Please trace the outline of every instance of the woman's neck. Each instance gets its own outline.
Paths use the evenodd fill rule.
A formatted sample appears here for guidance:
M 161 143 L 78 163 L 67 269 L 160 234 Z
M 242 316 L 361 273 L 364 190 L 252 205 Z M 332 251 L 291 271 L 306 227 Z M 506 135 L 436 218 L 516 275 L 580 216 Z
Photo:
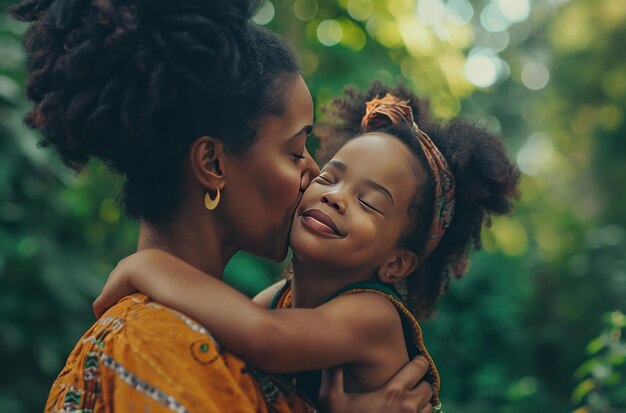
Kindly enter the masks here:
M 364 270 L 352 271 L 343 269 L 338 272 L 336 268 L 325 268 L 321 266 L 313 266 L 302 263 L 295 255 L 292 262 L 294 272 L 291 283 L 292 308 L 314 308 L 320 306 L 330 297 L 335 293 L 345 287 L 355 283 L 374 279 L 374 275 L 368 276 L 369 272 Z
M 189 217 L 175 219 L 166 223 L 158 223 L 158 224 L 141 221 L 138 245 L 138 250 L 153 248 L 160 249 L 171 254 L 215 278 L 222 279 L 224 268 L 237 249 L 229 248 L 220 236 L 215 225 L 197 225 L 198 221 Z

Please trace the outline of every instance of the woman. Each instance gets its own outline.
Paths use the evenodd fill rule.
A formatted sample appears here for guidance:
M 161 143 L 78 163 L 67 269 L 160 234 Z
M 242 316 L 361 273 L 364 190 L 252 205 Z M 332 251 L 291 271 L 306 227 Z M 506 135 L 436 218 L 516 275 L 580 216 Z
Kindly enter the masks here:
M 123 202 L 127 214 L 142 220 L 138 248 L 161 248 L 219 279 L 225 265 L 236 251 L 243 250 L 276 260 L 285 258 L 290 220 L 303 190 L 319 170 L 305 149 L 305 139 L 311 129 L 313 110 L 310 96 L 289 50 L 277 37 L 248 25 L 251 9 L 249 1 L 181 1 L 44 0 L 24 2 L 11 10 L 13 17 L 31 23 L 25 37 L 29 73 L 27 93 L 35 105 L 24 121 L 43 133 L 42 144 L 54 147 L 69 166 L 79 171 L 91 157 L 99 157 L 124 177 Z M 111 317 L 99 321 L 80 340 L 52 388 L 46 410 L 149 411 L 305 411 L 313 407 L 290 389 L 267 388 L 262 376 L 254 376 L 244 363 L 222 350 L 218 359 L 204 360 L 208 348 L 217 346 L 208 333 L 184 315 L 154 304 L 144 297 L 124 300 L 112 309 Z M 326 395 L 332 411 L 429 411 L 430 388 L 424 384 L 411 390 L 428 365 L 418 358 L 379 392 L 355 397 L 342 395 L 340 379 Z

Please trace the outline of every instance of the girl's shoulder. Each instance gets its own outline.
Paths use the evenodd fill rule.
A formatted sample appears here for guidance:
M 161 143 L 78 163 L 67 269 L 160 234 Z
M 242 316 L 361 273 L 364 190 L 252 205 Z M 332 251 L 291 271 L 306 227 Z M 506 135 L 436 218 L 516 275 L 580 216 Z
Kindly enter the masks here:
M 424 343 L 421 327 L 413 314 L 409 311 L 393 288 L 385 284 L 374 282 L 367 282 L 346 287 L 333 295 L 328 301 L 336 301 L 343 300 L 345 306 L 349 305 L 359 308 L 368 313 L 380 312 L 380 317 L 399 321 L 389 325 L 400 326 L 408 354 L 410 358 L 420 355 L 424 356 L 430 364 L 430 368 L 424 378 L 433 386 L 434 394 L 433 402 L 437 405 L 440 385 L 440 379 L 438 371 L 432 358 L 428 352 Z
M 397 331 L 402 331 L 402 319 L 393 301 L 395 298 L 385 290 L 374 288 L 366 288 L 363 286 L 357 286 L 354 288 L 346 288 L 336 293 L 327 300 L 323 305 L 331 307 L 334 313 L 343 313 L 352 318 L 354 324 L 360 324 L 363 329 L 376 330 L 382 335 L 390 334 Z
M 373 290 L 363 290 L 343 294 L 336 297 L 322 305 L 327 308 L 337 317 L 343 317 L 349 320 L 352 327 L 355 332 L 363 331 L 363 336 L 367 337 L 380 343 L 384 347 L 389 339 L 398 334 L 402 335 L 403 329 L 402 318 L 393 303 L 388 297 Z
M 345 329 L 367 342 L 370 346 L 374 346 L 376 341 L 383 347 L 386 343 L 386 339 L 398 332 L 402 333 L 402 323 L 398 312 L 389 298 L 393 299 L 395 293 L 373 283 L 358 283 L 341 289 L 326 299 L 323 304 L 316 309 L 322 317 L 336 321 L 340 320 Z M 281 309 L 291 308 L 291 285 L 290 280 L 285 280 L 275 291 L 269 308 Z

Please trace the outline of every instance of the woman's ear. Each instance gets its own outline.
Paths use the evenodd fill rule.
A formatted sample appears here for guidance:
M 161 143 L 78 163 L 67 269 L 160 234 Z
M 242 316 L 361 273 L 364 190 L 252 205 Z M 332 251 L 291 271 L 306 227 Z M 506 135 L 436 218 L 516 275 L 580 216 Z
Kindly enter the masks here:
M 394 251 L 385 264 L 382 265 L 378 270 L 377 276 L 382 283 L 394 283 L 401 280 L 410 274 L 416 269 L 418 262 L 418 258 L 416 254 L 406 249 L 401 249 Z
M 190 165 L 195 177 L 198 181 L 206 190 L 215 191 L 224 187 L 226 175 L 224 146 L 222 142 L 215 138 L 207 136 L 203 136 L 194 141 L 190 149 Z

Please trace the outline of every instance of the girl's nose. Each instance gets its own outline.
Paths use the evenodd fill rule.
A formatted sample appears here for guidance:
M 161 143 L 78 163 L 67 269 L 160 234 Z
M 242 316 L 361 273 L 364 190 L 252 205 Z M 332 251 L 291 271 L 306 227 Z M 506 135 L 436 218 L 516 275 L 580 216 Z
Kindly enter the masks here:
M 321 202 L 327 204 L 341 214 L 345 213 L 346 209 L 346 204 L 342 197 L 337 190 L 332 192 L 324 193 L 321 198 Z

